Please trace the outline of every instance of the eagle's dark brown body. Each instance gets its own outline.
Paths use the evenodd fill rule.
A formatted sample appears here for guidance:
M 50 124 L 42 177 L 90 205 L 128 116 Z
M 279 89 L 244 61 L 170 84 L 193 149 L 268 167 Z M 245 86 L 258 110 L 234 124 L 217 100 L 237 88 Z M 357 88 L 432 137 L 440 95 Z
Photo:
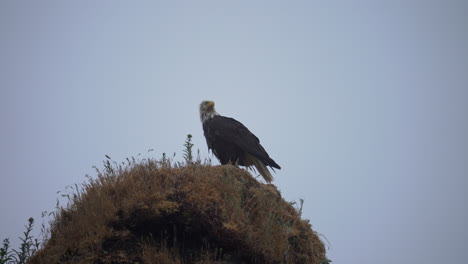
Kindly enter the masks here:
M 251 166 L 246 158 L 246 152 L 263 162 L 266 166 L 270 166 L 274 168 L 280 169 L 280 166 L 273 160 L 269 156 L 260 143 L 259 139 L 252 133 L 241 123 L 234 119 L 217 115 L 203 123 L 204 135 L 205 135 L 208 146 L 223 165 L 229 163 L 236 164 L 243 166 Z
M 271 182 L 273 178 L 266 166 L 273 168 L 282 169 L 274 160 L 270 158 L 268 154 L 260 143 L 259 139 L 246 127 L 243 124 L 232 118 L 221 116 L 214 111 L 214 103 L 210 101 L 204 101 L 200 107 L 200 112 L 203 125 L 204 134 L 209 148 L 223 165 L 228 164 L 238 165 L 250 167 L 254 165 L 267 182 Z

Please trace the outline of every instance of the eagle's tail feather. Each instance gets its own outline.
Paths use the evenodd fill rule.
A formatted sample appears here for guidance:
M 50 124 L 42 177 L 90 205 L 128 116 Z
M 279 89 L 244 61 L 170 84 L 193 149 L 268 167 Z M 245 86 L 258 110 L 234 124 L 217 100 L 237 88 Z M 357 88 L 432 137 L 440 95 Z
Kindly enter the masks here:
M 259 173 L 261 174 L 267 183 L 271 183 L 273 181 L 273 177 L 265 165 L 259 159 L 255 158 L 253 160 L 254 165 Z

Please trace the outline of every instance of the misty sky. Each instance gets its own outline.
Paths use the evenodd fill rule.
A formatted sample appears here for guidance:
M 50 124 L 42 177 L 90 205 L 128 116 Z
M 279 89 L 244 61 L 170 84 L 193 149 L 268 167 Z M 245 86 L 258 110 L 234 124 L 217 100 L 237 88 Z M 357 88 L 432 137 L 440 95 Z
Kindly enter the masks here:
M 335 263 L 465 263 L 468 256 L 468 137 L 468 1 L 140 1 L 6 1 L 0 1 L 0 240 L 8 236 L 16 247 L 28 217 L 36 217 L 39 230 L 41 211 L 51 211 L 66 186 L 85 181 L 85 174 L 95 176 L 93 165 L 100 167 L 107 154 L 118 162 L 142 152 L 143 157 L 160 158 L 163 152 L 176 154 L 175 160 L 181 160 L 184 139 L 189 132 L 203 157 L 209 157 L 198 114 L 198 105 L 203 99 L 215 100 L 218 113 L 238 119 L 258 136 L 271 157 L 283 168 L 274 175 L 274 182 L 288 201 L 305 200 L 303 216 L 311 220 L 313 229 L 327 238 L 328 256 Z

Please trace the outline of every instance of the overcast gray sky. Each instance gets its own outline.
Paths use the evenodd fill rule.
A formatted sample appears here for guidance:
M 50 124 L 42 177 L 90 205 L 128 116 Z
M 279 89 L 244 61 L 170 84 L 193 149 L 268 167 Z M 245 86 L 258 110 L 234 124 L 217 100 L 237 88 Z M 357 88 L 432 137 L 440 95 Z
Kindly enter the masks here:
M 1 207 L 0 238 L 10 237 L 16 246 L 28 216 L 39 218 L 42 211 L 53 209 L 59 191 L 72 184 L 84 181 L 86 174 L 95 175 L 91 166 L 100 165 L 106 154 L 119 161 L 154 148 L 148 156 L 158 158 L 164 153 L 177 153 L 176 159 L 181 159 L 183 141 L 188 133 L 193 134 L 195 146 L 204 156 L 208 155 L 198 115 L 198 104 L 205 99 L 215 100 L 219 114 L 236 118 L 257 135 L 268 152 L 283 168 L 275 174 L 275 183 L 289 202 L 305 198 L 304 217 L 310 219 L 314 229 L 329 239 L 328 257 L 337 263 L 465 263 L 468 256 L 468 197 L 466 191 L 468 187 L 468 1 L 117 1 L 19 1 L 5 0 L 0 2 L 0 203 Z

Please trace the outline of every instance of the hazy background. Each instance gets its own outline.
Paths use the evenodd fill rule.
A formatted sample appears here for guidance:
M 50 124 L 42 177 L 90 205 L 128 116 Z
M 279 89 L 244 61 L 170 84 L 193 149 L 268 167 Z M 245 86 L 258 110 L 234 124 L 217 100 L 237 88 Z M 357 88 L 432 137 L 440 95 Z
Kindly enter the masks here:
M 125 1 L 6 1 L 0 1 L 0 213 L 0 240 L 9 236 L 16 247 L 28 217 L 36 217 L 38 232 L 41 211 L 52 210 L 64 186 L 84 181 L 86 174 L 95 175 L 92 165 L 101 166 L 105 153 L 117 162 L 154 148 L 146 157 L 160 158 L 163 152 L 176 154 L 176 160 L 181 160 L 184 139 L 189 132 L 204 158 L 208 155 L 198 115 L 198 104 L 205 99 L 215 100 L 218 113 L 238 119 L 259 137 L 269 153 L 284 168 L 275 174 L 275 183 L 289 202 L 305 199 L 303 216 L 311 220 L 314 229 L 328 238 L 328 257 L 336 263 L 465 263 L 468 256 L 468 178 L 468 1 Z

